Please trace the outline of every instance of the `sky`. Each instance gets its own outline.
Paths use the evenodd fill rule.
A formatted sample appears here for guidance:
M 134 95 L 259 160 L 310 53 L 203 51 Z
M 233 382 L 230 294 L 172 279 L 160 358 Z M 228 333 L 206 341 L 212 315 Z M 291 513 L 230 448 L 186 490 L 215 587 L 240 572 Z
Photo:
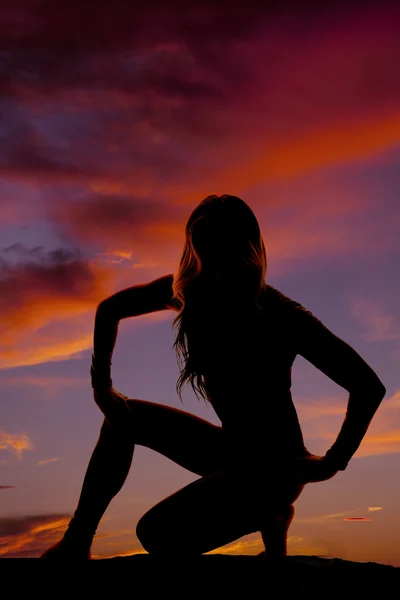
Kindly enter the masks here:
M 289 531 L 288 553 L 400 565 L 400 306 L 399 299 L 400 77 L 400 8 L 396 2 L 283 2 L 237 4 L 229 2 L 136 2 L 134 8 L 124 2 L 6 0 L 0 19 L 0 557 L 36 557 L 61 537 L 76 507 L 87 464 L 99 434 L 102 416 L 93 399 L 89 375 L 96 304 L 120 289 L 175 272 L 183 249 L 185 223 L 194 207 L 209 194 L 237 194 L 251 207 L 260 224 L 268 259 L 266 281 L 313 312 L 332 331 L 352 346 L 373 368 L 388 390 L 360 447 L 346 470 L 328 481 L 308 485 L 295 504 L 296 514 Z M 197 400 L 189 385 L 184 388 L 182 406 L 175 389 L 179 372 L 174 350 L 173 312 L 165 311 L 121 321 L 112 363 L 113 386 L 124 395 L 182 408 L 220 425 L 212 408 Z M 91 549 L 94 559 L 145 552 L 135 534 L 137 520 L 154 504 L 198 477 L 147 448 L 137 446 L 128 480 L 106 511 Z M 299 355 L 292 370 L 292 394 L 309 451 L 323 455 L 336 438 L 345 414 L 348 394 Z M 232 554 L 256 554 L 263 550 L 260 534 L 254 533 L 214 551 Z

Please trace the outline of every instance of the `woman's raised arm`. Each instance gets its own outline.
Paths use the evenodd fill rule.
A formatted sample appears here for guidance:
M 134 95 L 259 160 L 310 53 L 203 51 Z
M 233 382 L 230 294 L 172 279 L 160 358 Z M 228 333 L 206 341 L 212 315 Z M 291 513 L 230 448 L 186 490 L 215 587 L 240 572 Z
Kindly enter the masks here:
M 92 365 L 90 370 L 92 387 L 105 388 L 112 386 L 111 373 L 111 361 L 117 337 L 119 320 L 126 318 L 137 316 L 171 308 L 173 275 L 169 274 L 144 284 L 139 284 L 119 291 L 99 303 L 96 310 L 93 341 Z
M 118 321 L 125 318 L 137 316 L 171 308 L 172 296 L 172 287 L 173 275 L 169 274 L 143 284 L 140 284 L 120 290 L 104 300 L 98 306 L 98 310 L 101 309 L 111 318 Z

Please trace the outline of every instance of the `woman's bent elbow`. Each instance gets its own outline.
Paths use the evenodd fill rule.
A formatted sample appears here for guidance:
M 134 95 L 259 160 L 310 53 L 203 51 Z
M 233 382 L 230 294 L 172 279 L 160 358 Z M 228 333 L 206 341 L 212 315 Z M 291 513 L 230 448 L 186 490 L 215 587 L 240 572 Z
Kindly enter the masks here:
M 362 393 L 363 394 L 375 399 L 380 403 L 385 396 L 387 391 L 381 380 L 377 377 L 364 379 L 362 383 L 356 390 L 350 390 L 351 392 L 353 391 L 358 394 Z
M 372 393 L 376 394 L 377 398 L 381 401 L 385 396 L 387 391 L 386 388 L 382 382 L 379 378 L 377 378 L 374 384 L 372 384 L 369 388 L 371 392 Z

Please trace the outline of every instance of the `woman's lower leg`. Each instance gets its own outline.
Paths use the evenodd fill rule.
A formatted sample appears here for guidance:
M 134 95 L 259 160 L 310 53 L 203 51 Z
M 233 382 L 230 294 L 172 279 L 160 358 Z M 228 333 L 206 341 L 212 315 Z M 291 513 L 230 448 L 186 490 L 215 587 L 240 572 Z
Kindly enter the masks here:
M 106 509 L 113 498 L 121 489 L 128 475 L 132 461 L 134 449 L 134 442 L 126 437 L 113 431 L 106 421 L 104 421 L 99 438 L 88 465 L 74 518 L 78 521 L 97 526 Z
M 72 553 L 76 552 L 83 555 L 90 555 L 90 548 L 99 523 L 110 502 L 121 489 L 127 477 L 131 465 L 134 449 L 134 443 L 126 433 L 114 431 L 104 420 L 98 440 L 89 462 L 83 484 L 77 507 L 62 541 L 64 547 L 70 548 Z
M 268 561 L 274 561 L 282 559 L 287 555 L 287 534 L 294 515 L 294 505 L 290 505 L 283 508 L 275 515 L 271 514 L 261 529 L 261 534 L 265 548 L 265 554 Z

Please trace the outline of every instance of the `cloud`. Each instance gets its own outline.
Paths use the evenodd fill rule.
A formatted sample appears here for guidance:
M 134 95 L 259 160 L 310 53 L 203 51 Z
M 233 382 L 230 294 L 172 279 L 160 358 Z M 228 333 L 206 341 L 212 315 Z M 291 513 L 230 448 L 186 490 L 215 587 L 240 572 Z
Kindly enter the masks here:
M 140 268 L 140 277 L 155 277 L 175 265 L 183 242 L 183 226 L 191 207 L 211 192 L 242 191 L 267 182 L 271 193 L 255 198 L 254 207 L 271 209 L 265 216 L 268 249 L 279 261 L 325 254 L 346 257 L 351 252 L 365 253 L 372 243 L 360 243 L 349 218 L 363 211 L 362 194 L 355 201 L 353 185 L 331 188 L 325 173 L 305 183 L 299 176 L 334 166 L 359 162 L 389 149 L 400 141 L 400 87 L 396 73 L 400 48 L 395 24 L 399 10 L 388 3 L 377 12 L 370 2 L 325 3 L 321 11 L 311 2 L 261 6 L 253 0 L 247 4 L 245 13 L 235 5 L 205 1 L 200 8 L 177 0 L 167 7 L 161 2 L 142 3 L 136 8 L 117 0 L 111 12 L 89 0 L 80 10 L 77 27 L 75 1 L 41 11 L 28 2 L 9 6 L 2 20 L 0 42 L 4 70 L 0 166 L 6 185 L 0 192 L 1 223 L 44 220 L 59 237 L 97 254 L 93 260 L 87 260 L 77 251 L 62 247 L 49 253 L 39 246 L 29 248 L 17 243 L 2 249 L 0 323 L 6 329 L 0 344 L 1 367 L 6 368 L 69 358 L 88 350 L 92 343 L 93 310 L 97 302 L 114 291 L 113 282 L 120 273 L 132 286 Z M 292 182 L 279 197 L 273 183 Z M 288 214 L 279 222 L 282 205 Z
M 148 554 L 144 549 L 139 549 L 135 546 L 128 550 L 116 551 L 108 554 L 101 550 L 100 553 L 92 552 L 91 554 L 93 559 L 102 559 L 120 557 L 125 557 L 134 555 L 139 554 Z
M 3 145 L 2 174 L 20 180 L 87 182 L 93 179 L 114 182 L 122 179 L 145 182 L 154 187 L 179 179 L 186 189 L 181 189 L 181 201 L 193 185 L 205 181 L 212 187 L 217 180 L 224 186 L 244 187 L 270 177 L 289 177 L 305 170 L 366 157 L 398 142 L 400 84 L 395 76 L 400 50 L 395 24 L 399 11 L 393 4 L 384 2 L 377 15 L 371 3 L 326 4 L 319 11 L 311 1 L 300 8 L 293 2 L 262 7 L 254 0 L 247 5 L 245 13 L 231 4 L 205 2 L 200 9 L 177 0 L 171 6 L 156 1 L 133 8 L 122 2 L 117 2 L 112 13 L 89 0 L 84 10 L 79 7 L 79 27 L 76 22 L 76 2 L 63 4 L 62 16 L 49 7 L 40 15 L 28 4 L 19 4 L 18 17 L 12 8 L 3 21 L 1 50 L 4 58 Z
M 97 533 L 94 539 L 92 549 L 92 558 L 112 558 L 116 556 L 130 556 L 136 554 L 147 554 L 140 542 L 137 540 L 136 533 L 136 528 L 125 528 L 123 529 L 113 529 L 110 531 L 102 533 Z M 131 541 L 132 539 L 137 541 Z
M 352 301 L 351 308 L 351 313 L 361 324 L 365 328 L 366 332 L 363 337 L 367 341 L 382 341 L 400 339 L 400 328 L 398 325 L 398 321 L 384 306 L 382 301 L 376 303 L 370 300 L 359 298 Z
M 322 515 L 317 515 L 306 517 L 297 517 L 296 520 L 297 522 L 306 523 L 333 523 L 342 520 L 354 511 L 341 511 L 341 512 Z
M 165 246 L 172 241 L 183 235 L 184 221 L 188 215 L 187 209 L 171 206 L 160 200 L 153 200 L 148 197 L 140 197 L 130 194 L 92 193 L 73 201 L 56 206 L 49 215 L 55 230 L 67 231 L 68 235 L 73 235 L 78 242 L 88 244 L 100 244 L 105 248 L 112 247 L 114 256 L 131 256 L 133 246 L 136 253 L 147 255 L 147 260 L 151 259 L 152 248 L 156 249 L 156 256 L 159 256 L 161 250 L 160 239 Z
M 345 400 L 339 396 L 326 396 L 318 402 L 308 402 L 303 400 L 296 405 L 297 412 L 301 415 L 301 420 L 302 422 L 312 421 L 321 417 L 335 417 L 344 416 Z
M 373 429 L 371 424 L 371 433 L 367 432 L 366 437 L 356 455 L 358 457 L 365 457 L 377 455 L 399 453 L 400 451 L 400 427 L 395 429 L 391 428 L 375 435 L 372 434 Z
M 3 486 L 5 485 L 0 485 L 0 489 L 13 489 L 16 487 L 14 486 L 9 486 L 7 485 Z
M 346 397 L 328 397 L 317 403 L 304 401 L 297 403 L 296 407 L 302 427 L 307 447 L 316 446 L 312 451 L 323 454 L 335 440 L 342 424 L 346 411 Z M 359 448 L 355 454 L 354 458 L 396 453 L 400 452 L 400 418 L 398 410 L 400 406 L 400 391 L 396 390 L 391 396 L 383 400 L 372 420 L 367 432 Z
M 112 558 L 118 556 L 130 556 L 136 554 L 147 554 L 143 547 L 136 537 L 136 531 L 135 530 L 120 531 L 116 531 L 105 534 L 96 535 L 92 548 L 92 558 Z M 120 538 L 125 535 L 129 536 L 127 540 L 121 539 Z M 136 539 L 136 542 L 131 542 L 131 538 Z
M 372 521 L 372 519 L 368 517 L 358 516 L 351 516 L 354 515 L 358 515 L 361 513 L 365 512 L 365 509 L 350 509 L 352 510 L 341 511 L 337 513 L 326 514 L 322 515 L 314 515 L 307 517 L 297 517 L 295 521 L 299 523 L 314 524 L 333 524 L 337 523 L 341 521 L 355 522 Z M 368 507 L 367 512 L 379 511 L 381 507 Z
M 98 303 L 111 292 L 112 276 L 107 268 L 89 264 L 78 250 L 60 249 L 47 252 L 40 247 L 28 248 L 21 244 L 17 244 L 3 249 L 8 258 L 0 261 L 1 290 L 0 305 L 0 322 L 4 330 L 0 344 L 0 358 L 2 368 L 24 364 L 36 364 L 49 356 L 55 359 L 90 347 L 90 335 L 87 326 L 82 333 L 82 319 L 87 320 L 88 311 L 94 312 Z
M 266 550 L 260 534 L 259 533 L 255 533 L 216 549 L 209 552 L 207 554 L 249 555 L 257 555 Z M 300 555 L 324 555 L 326 552 L 325 548 L 316 545 L 309 540 L 301 536 L 289 535 L 287 539 L 288 554 Z
M 40 247 L 28 248 L 22 244 L 17 243 L 10 247 L 3 248 L 3 253 L 7 255 L 7 259 L 1 259 L 0 265 L 1 285 L 1 314 L 4 321 L 13 315 L 16 305 L 24 315 L 24 321 L 37 319 L 34 324 L 40 325 L 43 320 L 43 315 L 39 318 L 34 316 L 41 310 L 31 310 L 33 305 L 43 303 L 48 299 L 59 305 L 58 309 L 68 313 L 71 303 L 82 311 L 91 308 L 99 292 L 111 280 L 106 272 L 92 266 L 81 254 L 77 249 L 59 249 L 47 251 Z
M 206 554 L 249 554 L 258 554 L 264 551 L 264 545 L 261 538 L 259 534 L 257 538 L 247 536 L 234 542 L 213 550 Z
M 62 389 L 73 387 L 82 387 L 87 385 L 88 381 L 87 377 L 59 376 L 33 375 L 25 374 L 27 375 L 11 376 L 6 374 L 1 377 L 0 382 L 3 387 L 23 387 L 23 388 L 35 386 L 41 389 L 44 395 L 49 398 L 52 398 L 58 395 Z
M 0 449 L 8 450 L 16 454 L 19 459 L 22 459 L 22 453 L 25 451 L 33 450 L 34 446 L 28 436 L 24 434 L 13 434 L 4 432 L 0 430 Z
M 34 465 L 37 466 L 42 466 L 50 463 L 55 462 L 59 460 L 59 459 L 55 457 L 53 458 L 49 458 L 40 460 Z
M 400 452 L 400 418 L 399 414 L 400 400 L 400 390 L 396 390 L 391 396 L 383 400 L 374 417 L 362 443 L 355 457 L 363 457 L 386 454 L 396 453 Z
M 375 512 L 379 511 L 383 509 L 383 507 L 377 506 L 371 506 L 373 507 L 368 507 L 368 511 L 371 512 Z
M 4 558 L 37 558 L 49 547 L 61 539 L 67 527 L 72 515 L 64 514 L 50 514 L 48 515 L 32 515 L 16 517 L 0 518 L 0 556 Z M 111 558 L 115 556 L 128 556 L 133 554 L 146 553 L 136 537 L 135 529 L 123 529 L 104 533 L 97 533 L 94 539 L 92 549 L 92 558 Z M 136 539 L 133 543 L 128 540 Z
M 4 558 L 22 558 L 37 557 L 50 546 L 60 539 L 68 524 L 70 516 L 64 514 L 47 515 L 26 516 L 11 518 L 0 518 L 0 555 Z

